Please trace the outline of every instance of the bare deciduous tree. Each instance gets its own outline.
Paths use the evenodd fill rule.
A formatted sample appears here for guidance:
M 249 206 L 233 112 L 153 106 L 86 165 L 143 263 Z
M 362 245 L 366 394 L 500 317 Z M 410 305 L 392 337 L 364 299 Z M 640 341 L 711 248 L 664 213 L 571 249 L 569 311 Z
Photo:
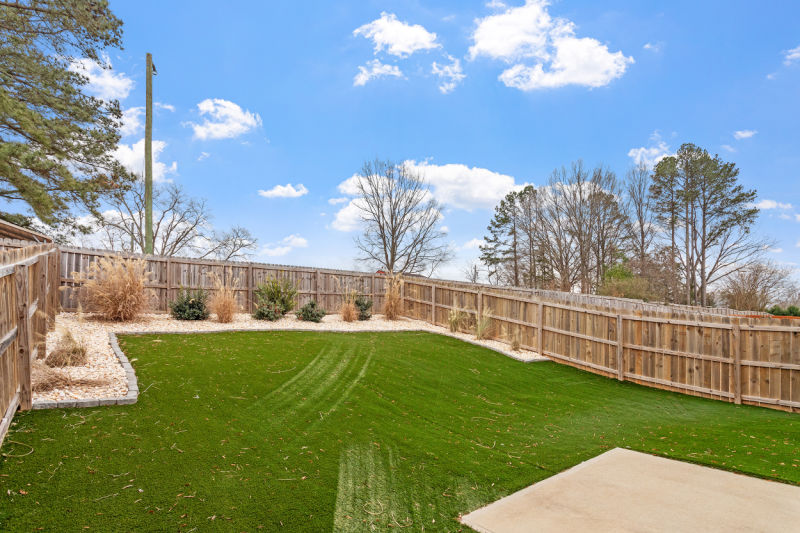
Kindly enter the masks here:
M 177 185 L 170 184 L 155 188 L 153 201 L 154 209 L 154 254 L 164 256 L 175 256 L 179 255 L 227 260 L 244 259 L 255 249 L 256 239 L 247 229 L 237 226 L 228 231 L 219 232 L 214 230 L 210 222 L 211 214 L 205 200 L 190 197 Z M 138 182 L 129 189 L 118 193 L 111 200 L 112 209 L 101 214 L 97 221 L 103 245 L 112 250 L 141 253 L 145 243 L 144 187 L 142 182 Z
M 781 268 L 770 262 L 758 262 L 749 265 L 730 274 L 725 280 L 720 291 L 719 295 L 725 306 L 734 309 L 746 311 L 762 311 L 772 304 L 781 303 L 792 297 L 794 287 L 791 282 L 791 269 Z
M 646 263 L 651 252 L 658 229 L 655 223 L 655 213 L 653 208 L 654 198 L 650 193 L 650 189 L 652 181 L 651 174 L 647 167 L 643 163 L 628 170 L 626 178 L 625 189 L 627 196 L 626 209 L 629 221 L 628 225 L 630 248 L 640 271 Z
M 356 202 L 365 226 L 363 233 L 356 241 L 356 245 L 363 255 L 363 259 L 376 264 L 392 273 L 412 274 L 433 273 L 438 266 L 450 259 L 451 251 L 445 240 L 446 234 L 440 230 L 441 209 L 439 204 L 432 198 L 427 184 L 421 176 L 406 165 L 378 160 L 364 164 L 357 183 L 359 197 Z

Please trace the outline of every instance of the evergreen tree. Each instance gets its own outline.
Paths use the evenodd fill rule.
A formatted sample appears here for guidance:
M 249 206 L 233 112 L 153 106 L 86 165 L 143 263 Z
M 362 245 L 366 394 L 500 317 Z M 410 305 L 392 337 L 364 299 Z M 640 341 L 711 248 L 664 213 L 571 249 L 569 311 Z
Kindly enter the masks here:
M 520 231 L 518 215 L 518 194 L 512 191 L 496 206 L 494 215 L 487 228 L 488 234 L 484 239 L 485 244 L 480 246 L 481 255 L 480 260 L 487 266 L 489 273 L 489 278 L 501 283 L 516 286 L 520 286 L 520 256 L 519 252 L 520 238 Z
M 0 1 L 0 197 L 11 202 L 22 201 L 30 208 L 30 212 L 47 224 L 63 223 L 72 219 L 76 207 L 96 212 L 100 195 L 127 185 L 131 177 L 112 155 L 119 139 L 117 131 L 122 122 L 118 101 L 107 102 L 84 94 L 88 79 L 72 67 L 77 58 L 85 58 L 104 67 L 103 52 L 108 47 L 121 47 L 121 21 L 112 14 L 105 0 L 22 0 L 17 2 Z

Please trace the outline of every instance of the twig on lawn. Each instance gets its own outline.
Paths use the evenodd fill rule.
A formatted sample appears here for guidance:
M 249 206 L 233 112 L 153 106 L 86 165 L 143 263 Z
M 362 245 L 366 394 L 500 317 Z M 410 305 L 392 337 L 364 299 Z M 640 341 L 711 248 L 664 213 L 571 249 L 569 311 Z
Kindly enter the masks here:
M 289 369 L 276 371 L 265 371 L 268 373 L 274 374 L 278 374 L 288 372 L 293 370 L 297 367 L 296 366 Z
M 107 498 L 112 497 L 118 496 L 118 493 L 112 493 L 114 494 L 109 494 L 105 496 L 95 499 L 94 502 L 97 502 Z
M 31 449 L 26 453 L 22 454 L 13 454 L 3 453 L 2 455 L 5 457 L 23 457 L 29 455 L 34 452 L 34 447 L 27 444 L 11 440 L 5 441 L 9 443 L 18 444 L 27 447 Z
M 481 447 L 488 449 L 493 449 L 495 446 L 496 445 L 496 441 L 493 442 L 492 446 L 487 446 L 476 441 L 471 441 L 475 444 Z
M 383 514 L 384 510 L 383 504 L 379 501 L 374 502 L 380 507 L 380 510 L 376 512 L 372 512 L 366 507 L 371 504 L 369 503 L 371 502 L 365 502 L 363 505 L 364 511 L 369 514 L 374 516 Z

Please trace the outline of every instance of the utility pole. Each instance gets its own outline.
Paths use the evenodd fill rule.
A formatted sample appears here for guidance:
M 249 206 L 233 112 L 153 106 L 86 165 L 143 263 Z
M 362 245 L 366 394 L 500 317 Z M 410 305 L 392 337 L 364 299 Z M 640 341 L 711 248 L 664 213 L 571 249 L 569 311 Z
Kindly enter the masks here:
M 145 247 L 144 254 L 153 254 L 153 229 L 152 206 L 153 191 L 152 170 L 152 76 L 155 72 L 151 54 L 147 52 L 146 59 L 146 112 L 145 135 Z

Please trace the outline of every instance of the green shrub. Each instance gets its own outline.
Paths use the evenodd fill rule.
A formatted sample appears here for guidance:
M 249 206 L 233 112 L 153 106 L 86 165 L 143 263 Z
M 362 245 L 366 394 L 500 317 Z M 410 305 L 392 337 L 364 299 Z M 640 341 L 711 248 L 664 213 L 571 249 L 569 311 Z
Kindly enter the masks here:
M 320 322 L 327 312 L 319 307 L 315 300 L 313 300 L 300 308 L 296 315 L 299 320 L 315 322 Z
M 180 320 L 205 320 L 209 315 L 209 311 L 206 304 L 208 296 L 206 291 L 199 289 L 194 291 L 181 288 L 178 292 L 176 299 L 169 304 L 171 314 L 173 318 Z
M 290 280 L 284 278 L 280 280 L 272 279 L 258 285 L 254 292 L 255 299 L 257 308 L 270 304 L 280 307 L 282 315 L 294 309 L 297 292 L 296 288 Z
M 253 314 L 253 318 L 260 320 L 276 321 L 283 317 L 285 313 L 280 305 L 272 303 L 265 303 L 265 304 L 258 306 Z
M 800 317 L 800 309 L 798 306 L 792 305 L 786 308 L 785 309 L 777 305 L 776 305 L 766 310 L 769 314 L 776 316 L 785 316 Z
M 373 306 L 373 301 L 364 295 L 360 295 L 353 301 L 358 311 L 358 319 L 362 321 L 367 320 L 371 318 L 371 310 Z

